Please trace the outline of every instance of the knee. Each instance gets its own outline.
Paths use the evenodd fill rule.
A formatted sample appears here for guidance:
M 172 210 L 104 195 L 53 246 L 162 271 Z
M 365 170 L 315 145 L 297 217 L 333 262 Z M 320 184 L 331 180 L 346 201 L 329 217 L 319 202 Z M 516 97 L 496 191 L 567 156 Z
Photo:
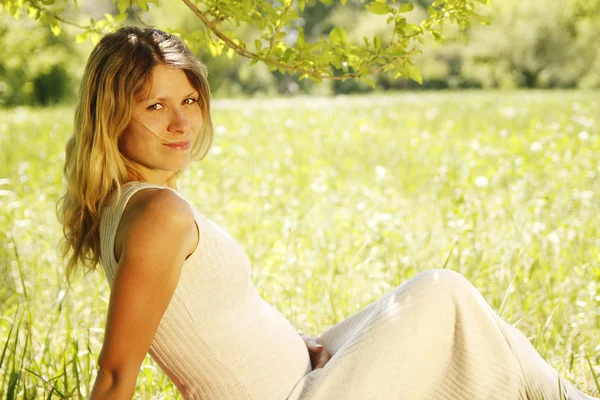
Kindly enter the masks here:
M 474 289 L 471 283 L 461 274 L 453 270 L 441 269 L 432 269 L 421 272 L 414 276 L 411 280 L 414 284 L 427 291 L 439 294 L 442 299 L 448 299 L 448 297 L 457 294 L 464 294 Z

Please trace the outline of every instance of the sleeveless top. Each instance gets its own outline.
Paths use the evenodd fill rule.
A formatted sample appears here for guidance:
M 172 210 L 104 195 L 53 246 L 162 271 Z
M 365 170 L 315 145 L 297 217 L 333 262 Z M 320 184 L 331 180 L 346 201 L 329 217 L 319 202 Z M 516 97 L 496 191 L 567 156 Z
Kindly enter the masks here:
M 184 399 L 223 400 L 228 399 L 285 400 L 296 383 L 312 369 L 307 347 L 297 331 L 280 312 L 261 297 L 251 280 L 251 265 L 248 256 L 232 237 L 211 220 L 199 212 L 190 204 L 194 211 L 195 219 L 200 235 L 198 246 L 184 262 L 179 280 L 172 298 L 160 322 L 149 351 L 150 355 L 173 382 Z M 123 184 L 120 198 L 114 193 L 102 213 L 100 225 L 101 253 L 102 265 L 111 288 L 119 266 L 114 255 L 114 245 L 117 229 L 128 200 L 139 190 L 152 187 L 172 190 L 183 198 L 176 190 L 163 186 L 135 181 Z

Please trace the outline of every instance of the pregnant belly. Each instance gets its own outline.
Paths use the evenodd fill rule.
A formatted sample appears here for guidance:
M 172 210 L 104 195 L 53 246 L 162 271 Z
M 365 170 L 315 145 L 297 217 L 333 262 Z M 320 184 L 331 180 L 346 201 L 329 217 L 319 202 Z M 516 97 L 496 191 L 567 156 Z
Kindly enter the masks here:
M 254 372 L 259 380 L 271 381 L 274 399 L 282 399 L 286 397 L 300 379 L 312 370 L 309 354 L 304 342 L 292 324 L 274 307 L 261 298 L 260 305 L 255 309 L 259 309 L 256 341 L 259 361 L 254 367 L 262 369 L 260 373 Z

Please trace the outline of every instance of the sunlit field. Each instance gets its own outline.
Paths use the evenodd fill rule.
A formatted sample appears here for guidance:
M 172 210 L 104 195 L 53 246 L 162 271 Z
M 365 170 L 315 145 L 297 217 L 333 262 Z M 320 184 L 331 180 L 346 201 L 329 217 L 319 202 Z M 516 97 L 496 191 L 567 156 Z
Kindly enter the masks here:
M 206 159 L 193 164 L 178 185 L 185 196 L 198 210 L 225 228 L 245 249 L 253 264 L 253 281 L 264 298 L 279 309 L 298 330 L 314 336 L 373 301 L 422 270 L 445 267 L 463 273 L 501 316 L 524 332 L 549 363 L 588 394 L 599 395 L 594 376 L 600 374 L 600 92 L 464 92 L 325 98 L 213 101 L 214 144 Z M 62 232 L 55 215 L 55 202 L 62 193 L 63 147 L 72 127 L 72 108 L 0 110 L 0 303 L 0 391 L 2 398 L 84 398 L 93 384 L 97 356 L 101 347 L 109 290 L 103 274 L 77 275 L 70 291 L 64 280 L 64 265 L 56 250 Z M 139 375 L 136 399 L 169 399 L 178 396 L 166 375 L 147 357 Z

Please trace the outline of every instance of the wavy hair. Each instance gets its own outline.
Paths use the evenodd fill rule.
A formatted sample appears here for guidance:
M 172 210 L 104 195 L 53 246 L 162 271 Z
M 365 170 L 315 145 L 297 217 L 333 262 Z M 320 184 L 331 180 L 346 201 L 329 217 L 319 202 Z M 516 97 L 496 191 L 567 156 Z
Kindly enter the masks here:
M 62 257 L 67 260 L 66 277 L 68 282 L 79 265 L 88 273 L 93 272 L 101 261 L 99 226 L 103 209 L 115 191 L 121 197 L 121 185 L 125 183 L 130 175 L 141 181 L 146 180 L 143 172 L 122 155 L 118 147 L 118 140 L 130 121 L 132 105 L 136 96 L 141 93 L 150 81 L 153 68 L 159 64 L 183 70 L 191 84 L 198 92 L 203 121 L 201 131 L 191 150 L 192 161 L 204 159 L 212 144 L 213 129 L 210 113 L 210 93 L 206 68 L 193 54 L 187 45 L 178 37 L 156 29 L 127 26 L 104 36 L 92 51 L 87 62 L 80 86 L 75 111 L 73 133 L 66 143 L 64 171 L 66 182 L 66 193 L 57 201 L 57 216 L 63 228 L 63 238 L 61 242 Z M 184 171 L 176 171 L 173 179 L 177 179 Z

